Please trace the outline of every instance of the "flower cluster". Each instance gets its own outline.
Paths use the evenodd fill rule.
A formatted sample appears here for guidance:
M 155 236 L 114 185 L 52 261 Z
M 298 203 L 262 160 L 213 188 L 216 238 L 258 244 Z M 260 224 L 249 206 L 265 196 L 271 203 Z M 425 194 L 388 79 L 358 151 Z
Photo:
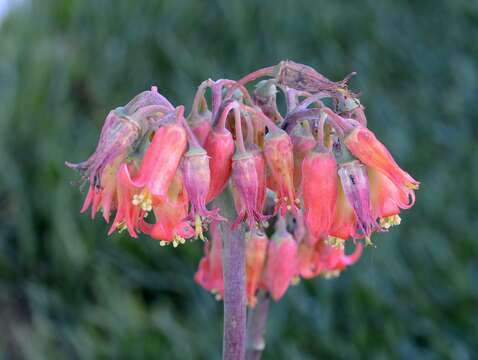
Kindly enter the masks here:
M 419 183 L 399 167 L 388 150 L 368 128 L 364 110 L 356 94 L 349 90 L 347 84 L 352 74 L 338 82 L 331 81 L 310 67 L 285 60 L 278 65 L 256 71 L 239 80 L 207 80 L 200 85 L 194 99 L 190 115 L 185 119 L 183 106 L 174 106 L 153 87 L 137 96 L 126 105 L 110 112 L 104 124 L 96 151 L 88 160 L 78 164 L 66 164 L 77 170 L 90 185 L 81 212 L 91 208 L 92 218 L 101 209 L 105 221 L 110 222 L 111 211 L 116 211 L 109 233 L 126 229 L 135 239 L 139 232 L 146 233 L 162 245 L 171 244 L 175 247 L 193 238 L 205 239 L 205 230 L 210 235 L 195 280 L 219 298 L 223 297 L 224 288 L 221 256 L 222 242 L 217 223 L 230 220 L 230 227 L 245 227 L 247 298 L 249 306 L 255 306 L 257 289 L 267 290 L 276 301 L 282 297 L 290 284 L 301 278 L 307 279 L 317 276 L 331 277 L 357 261 L 373 233 L 385 231 L 400 223 L 400 211 L 413 205 Z M 234 220 L 221 217 L 221 209 L 213 207 L 212 203 L 228 187 L 237 216 Z M 284 115 L 279 112 L 276 99 L 278 90 L 283 92 L 287 109 Z M 269 77 L 257 83 L 251 95 L 244 85 L 260 77 Z M 346 242 L 350 242 L 354 249 L 350 255 L 345 252 Z M 208 89 L 211 94 L 209 103 L 206 96 Z

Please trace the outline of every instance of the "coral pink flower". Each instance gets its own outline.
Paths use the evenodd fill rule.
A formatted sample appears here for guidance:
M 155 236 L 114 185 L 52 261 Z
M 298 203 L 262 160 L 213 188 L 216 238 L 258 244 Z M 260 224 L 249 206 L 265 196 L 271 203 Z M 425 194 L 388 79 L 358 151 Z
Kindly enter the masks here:
M 132 182 L 132 185 L 138 188 L 144 188 L 153 196 L 157 196 L 160 200 L 166 198 L 169 187 L 174 178 L 181 159 L 186 149 L 187 143 L 186 132 L 180 124 L 176 123 L 172 123 L 163 126 L 155 133 L 151 143 L 148 148 L 141 163 L 138 173 Z
M 336 161 L 332 153 L 328 151 L 322 152 L 313 150 L 308 153 L 303 162 L 302 168 L 303 176 L 302 190 L 304 203 L 305 221 L 309 230 L 314 237 L 319 238 L 327 235 L 334 219 L 338 191 L 337 178 L 337 166 Z
M 287 231 L 284 217 L 279 217 L 276 226 L 276 230 L 272 237 L 268 247 L 267 258 L 264 275 L 262 282 L 263 286 L 270 292 L 273 299 L 277 301 L 284 295 L 293 279 L 298 273 L 298 246 L 292 235 Z
M 129 233 L 132 237 L 137 238 L 135 230 L 139 225 L 147 209 L 133 204 L 132 200 L 135 196 L 139 196 L 139 190 L 132 186 L 131 185 L 131 180 L 130 171 L 134 169 L 132 164 L 123 163 L 120 167 L 117 173 L 117 210 L 116 215 L 108 234 L 110 235 L 118 228 L 123 229 L 123 225 L 127 228 Z
M 376 221 L 372 214 L 370 195 L 370 186 L 366 167 L 358 161 L 351 161 L 340 166 L 338 172 L 345 195 L 346 198 L 353 209 L 357 219 L 357 235 L 369 238 L 372 232 L 379 229 Z
M 266 165 L 264 157 L 263 152 L 258 149 L 256 149 L 252 151 L 251 150 L 253 157 L 258 180 L 258 187 L 256 205 L 256 211 L 262 215 L 264 207 L 266 196 Z
M 168 190 L 167 197 L 158 201 L 156 197 L 153 197 L 152 208 L 156 220 L 155 224 L 151 225 L 147 224 L 142 228 L 143 232 L 148 233 L 153 239 L 160 240 L 162 245 L 172 243 L 174 247 L 185 242 L 185 240 L 194 236 L 194 230 L 185 219 L 188 214 L 188 198 L 181 173 L 177 172 Z
M 412 203 L 415 196 L 414 192 L 419 186 L 419 182 L 414 179 L 406 172 L 399 167 L 388 150 L 375 136 L 370 130 L 362 126 L 358 126 L 347 135 L 344 142 L 352 154 L 368 166 L 377 170 L 385 174 L 397 187 L 405 195 L 412 198 Z
M 234 141 L 231 133 L 226 128 L 215 128 L 210 132 L 208 137 L 205 142 L 204 147 L 210 157 L 209 163 L 211 178 L 209 190 L 206 202 L 209 202 L 216 198 L 224 189 L 230 176 L 231 172 L 232 159 L 234 151 Z
M 318 274 L 321 273 L 327 277 L 331 275 L 336 275 L 348 266 L 352 265 L 357 262 L 361 255 L 363 247 L 361 243 L 357 242 L 355 244 L 355 249 L 352 254 L 348 255 L 345 252 L 344 241 L 340 239 L 321 239 L 316 243 L 315 248 L 318 254 L 318 260 L 317 269 L 319 270 Z M 337 243 L 331 244 L 332 240 L 336 240 Z
M 349 203 L 345 195 L 342 184 L 339 181 L 338 190 L 337 201 L 334 218 L 333 222 L 329 231 L 330 236 L 331 236 L 343 239 L 347 239 L 352 236 L 352 237 L 356 237 L 356 228 L 357 220 L 354 211 L 352 207 Z
M 205 289 L 215 294 L 218 299 L 224 298 L 224 282 L 222 262 L 222 248 L 221 237 L 217 228 L 217 222 L 213 222 L 210 228 L 211 240 L 207 241 L 204 246 L 204 251 L 205 253 L 199 264 L 198 270 L 194 277 L 195 281 Z
M 268 133 L 265 138 L 264 153 L 270 171 L 270 175 L 273 181 L 274 186 L 273 190 L 277 193 L 277 201 L 275 213 L 279 211 L 282 216 L 285 216 L 287 210 L 297 211 L 297 207 L 294 187 L 293 174 L 294 164 L 293 160 L 292 143 L 290 138 L 285 131 L 280 130 Z
M 246 245 L 246 284 L 247 302 L 250 307 L 254 307 L 257 301 L 256 294 L 264 266 L 266 256 L 268 241 L 267 237 L 264 233 L 254 230 L 251 232 L 247 233 L 245 237 Z
M 303 172 L 302 167 L 302 163 L 309 151 L 313 149 L 316 144 L 316 141 L 310 131 L 308 131 L 301 126 L 296 126 L 291 136 L 293 146 L 294 166 L 294 173 L 293 177 L 294 181 L 294 185 L 296 193 L 300 191 L 301 187 L 302 177 Z
M 194 116 L 189 119 L 191 129 L 196 137 L 200 145 L 203 146 L 212 128 L 211 121 L 211 111 L 206 111 Z

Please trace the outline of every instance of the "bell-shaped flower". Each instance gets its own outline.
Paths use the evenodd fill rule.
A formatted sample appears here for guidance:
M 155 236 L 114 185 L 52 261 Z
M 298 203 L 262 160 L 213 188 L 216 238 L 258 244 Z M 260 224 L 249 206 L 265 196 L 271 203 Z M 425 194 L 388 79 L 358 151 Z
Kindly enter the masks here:
M 301 126 L 296 126 L 293 131 L 291 135 L 291 139 L 293 146 L 294 169 L 294 173 L 293 177 L 295 190 L 297 194 L 301 190 L 302 176 L 303 172 L 302 165 L 304 159 L 309 152 L 311 150 L 315 147 L 316 141 L 309 129 L 305 129 Z
M 211 116 L 211 112 L 208 110 L 203 111 L 205 112 L 195 114 L 197 113 L 192 114 L 188 121 L 190 125 L 191 129 L 196 137 L 200 145 L 203 146 L 212 128 L 211 122 L 212 122 Z
M 231 133 L 225 127 L 212 129 L 206 140 L 204 147 L 210 157 L 209 161 L 210 175 L 211 177 L 209 191 L 205 202 L 209 202 L 216 198 L 224 189 L 228 181 L 231 174 L 232 159 L 234 151 L 234 141 Z
M 264 276 L 262 280 L 263 287 L 271 293 L 272 298 L 276 301 L 280 299 L 285 293 L 294 278 L 298 273 L 298 247 L 297 243 L 291 234 L 287 231 L 284 217 L 279 217 L 276 226 L 276 230 L 272 236 L 268 248 Z
M 414 191 L 419 188 L 419 182 L 414 179 L 406 172 L 399 167 L 388 150 L 376 137 L 370 130 L 362 126 L 357 126 L 345 138 L 344 143 L 354 156 L 366 165 L 379 171 L 386 175 L 406 197 L 410 197 L 413 200 L 415 196 Z
M 264 153 L 270 173 L 273 189 L 277 194 L 275 213 L 279 212 L 283 217 L 288 210 L 297 211 L 297 204 L 294 187 L 294 181 L 293 176 L 294 164 L 291 139 L 285 131 L 279 130 L 275 130 L 266 135 L 264 147 Z
M 206 206 L 206 198 L 209 190 L 211 177 L 209 163 L 209 157 L 204 149 L 199 147 L 192 147 L 184 156 L 181 166 L 184 182 L 191 205 L 190 219 L 194 221 L 196 236 L 204 240 L 204 237 L 202 231 L 202 219 L 208 219 L 223 220 L 223 218 L 219 216 L 218 209 L 212 210 L 208 210 Z
M 357 220 L 357 233 L 359 236 L 369 238 L 372 232 L 379 229 L 375 218 L 373 218 L 370 197 L 370 185 L 368 177 L 367 168 L 357 160 L 341 164 L 338 172 L 344 192 L 346 198 L 353 209 Z
M 188 197 L 181 173 L 177 172 L 168 190 L 166 197 L 161 199 L 153 196 L 152 209 L 154 213 L 156 221 L 153 225 L 145 224 L 142 229 L 144 233 L 148 233 L 152 238 L 160 241 L 160 245 L 164 245 L 171 244 L 175 247 L 181 244 L 185 243 L 186 239 L 191 238 L 195 234 L 194 230 L 186 219 L 188 214 Z
M 224 298 L 224 282 L 222 262 L 222 240 L 219 232 L 217 228 L 217 222 L 213 222 L 211 225 L 210 230 L 211 239 L 204 244 L 204 255 L 199 264 L 198 269 L 194 277 L 195 281 L 205 289 L 215 294 L 218 300 Z
M 146 151 L 138 172 L 132 181 L 132 185 L 138 188 L 143 189 L 150 195 L 162 199 L 166 199 L 169 187 L 173 181 L 181 159 L 186 149 L 187 145 L 186 131 L 179 123 L 172 123 L 163 126 L 156 131 L 150 145 Z
M 304 204 L 305 220 L 308 230 L 316 239 L 327 235 L 332 225 L 334 219 L 336 207 L 338 191 L 337 170 L 337 164 L 334 156 L 327 148 L 323 151 L 314 149 L 308 153 L 303 162 L 302 169 L 303 176 L 302 187 L 302 192 Z
M 264 267 L 268 243 L 268 238 L 264 233 L 256 229 L 247 233 L 245 237 L 246 245 L 246 286 L 247 302 L 250 307 L 255 307 L 257 300 L 256 295 L 261 277 Z
M 232 166 L 232 183 L 235 190 L 235 194 L 237 198 L 235 202 L 238 215 L 233 225 L 236 226 L 246 218 L 250 231 L 254 228 L 257 222 L 262 222 L 268 218 L 258 211 L 258 203 L 257 205 L 259 186 L 259 178 L 256 169 L 256 162 L 252 153 L 245 151 L 247 152 L 239 152 L 233 157 Z

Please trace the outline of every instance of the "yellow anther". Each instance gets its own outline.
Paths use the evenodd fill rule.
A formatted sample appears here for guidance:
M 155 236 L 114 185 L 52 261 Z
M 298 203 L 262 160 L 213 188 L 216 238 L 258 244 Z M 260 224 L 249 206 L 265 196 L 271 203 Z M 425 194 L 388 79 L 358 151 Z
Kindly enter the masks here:
M 365 246 L 374 246 L 373 242 L 371 241 L 370 237 L 366 236 L 365 239 Z
M 286 209 L 287 207 L 287 210 L 291 211 L 290 210 L 292 209 L 291 205 L 287 205 Z
M 329 236 L 325 241 L 327 245 L 331 246 L 332 247 L 343 249 L 344 247 L 345 240 L 340 238 L 336 237 Z
M 384 229 L 388 230 L 390 227 L 398 225 L 401 223 L 401 219 L 399 215 L 395 215 L 387 217 L 384 218 L 380 218 L 380 226 Z
M 326 271 L 321 274 L 325 279 L 329 279 L 337 277 L 340 275 L 340 271 L 339 270 L 335 270 L 333 271 Z
M 166 246 L 167 244 L 167 242 L 162 240 L 159 242 L 160 247 L 161 246 Z
M 291 285 L 298 285 L 300 282 L 300 277 L 298 276 L 294 276 L 291 281 Z
M 119 224 L 118 225 L 116 229 L 118 230 L 118 233 L 121 233 L 127 229 L 127 226 L 125 222 L 123 221 Z
M 205 239 L 203 233 L 203 228 L 201 218 L 198 213 L 197 215 L 196 213 L 195 220 L 195 236 L 196 238 L 200 238 L 201 240 L 205 241 Z
M 146 194 L 142 192 L 142 193 L 133 195 L 132 204 L 135 206 L 140 206 L 142 210 L 148 212 L 152 210 L 152 201 L 151 197 L 147 192 Z

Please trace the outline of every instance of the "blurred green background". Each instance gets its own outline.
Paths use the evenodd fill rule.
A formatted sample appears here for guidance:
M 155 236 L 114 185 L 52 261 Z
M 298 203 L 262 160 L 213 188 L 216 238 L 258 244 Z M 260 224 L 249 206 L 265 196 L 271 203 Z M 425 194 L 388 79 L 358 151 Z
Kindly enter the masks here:
M 93 151 L 106 113 L 154 84 L 176 104 L 183 103 L 189 108 L 195 88 L 204 78 L 237 78 L 254 69 L 290 59 L 311 65 L 332 79 L 341 79 L 352 70 L 358 72 L 350 88 L 362 91 L 370 126 L 390 149 L 400 164 L 423 183 L 414 208 L 402 215 L 402 225 L 375 237 L 376 248 L 369 248 L 358 264 L 333 280 L 315 279 L 291 288 L 283 300 L 271 307 L 265 359 L 470 359 L 478 357 L 478 204 L 478 65 L 478 2 L 468 0 L 300 1 L 256 0 L 232 1 L 159 0 L 142 2 L 103 0 L 24 0 L 12 8 L 0 25 L 0 359 L 86 359 L 97 358 L 220 359 L 223 305 L 197 286 L 192 279 L 203 248 L 198 241 L 177 249 L 159 247 L 157 242 L 144 237 L 136 241 L 123 234 L 107 237 L 107 224 L 78 213 L 84 196 L 77 188 L 78 176 L 64 166 L 64 160 L 81 161 Z

